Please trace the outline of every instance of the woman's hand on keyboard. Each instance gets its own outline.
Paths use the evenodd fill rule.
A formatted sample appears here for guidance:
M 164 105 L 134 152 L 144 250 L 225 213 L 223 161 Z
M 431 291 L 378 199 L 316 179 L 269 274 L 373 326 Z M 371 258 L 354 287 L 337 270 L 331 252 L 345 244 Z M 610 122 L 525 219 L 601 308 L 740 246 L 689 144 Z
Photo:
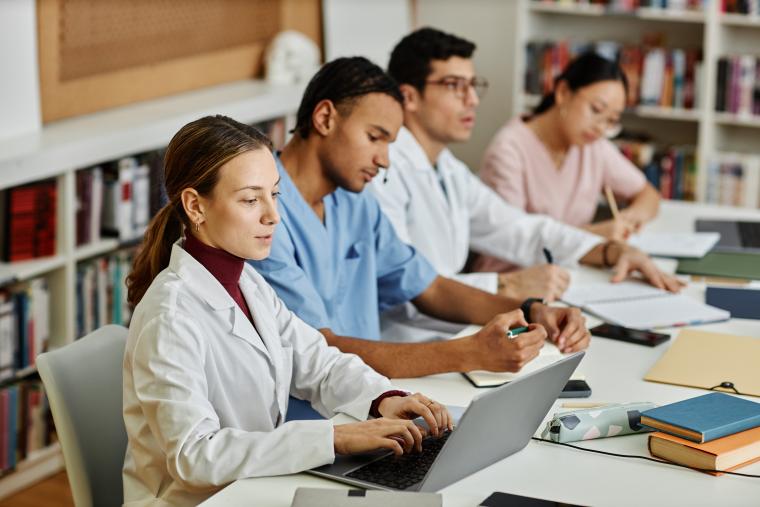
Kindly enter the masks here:
M 421 453 L 424 430 L 409 420 L 402 419 L 379 418 L 365 421 L 334 426 L 334 449 L 336 454 L 352 454 L 371 451 L 379 449 L 388 449 L 399 455 L 410 452 L 414 449 Z
M 445 406 L 436 402 L 420 393 L 416 393 L 408 396 L 393 396 L 383 399 L 378 408 L 378 410 L 383 417 L 394 419 L 414 419 L 421 416 L 427 424 L 431 435 L 436 437 L 440 436 L 444 431 L 453 429 L 453 422 L 450 414 Z

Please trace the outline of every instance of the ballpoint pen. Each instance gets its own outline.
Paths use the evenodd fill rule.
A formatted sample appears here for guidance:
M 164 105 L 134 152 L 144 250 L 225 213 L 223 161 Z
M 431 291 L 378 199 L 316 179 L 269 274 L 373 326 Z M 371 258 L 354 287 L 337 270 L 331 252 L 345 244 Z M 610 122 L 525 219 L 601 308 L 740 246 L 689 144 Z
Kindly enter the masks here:
M 524 326 L 520 327 L 519 327 L 507 330 L 507 338 L 511 339 L 515 339 L 520 334 L 528 331 L 529 329 L 528 327 Z
M 543 249 L 543 253 L 547 263 L 549 264 L 553 264 L 553 256 L 551 252 L 548 248 L 544 247 Z

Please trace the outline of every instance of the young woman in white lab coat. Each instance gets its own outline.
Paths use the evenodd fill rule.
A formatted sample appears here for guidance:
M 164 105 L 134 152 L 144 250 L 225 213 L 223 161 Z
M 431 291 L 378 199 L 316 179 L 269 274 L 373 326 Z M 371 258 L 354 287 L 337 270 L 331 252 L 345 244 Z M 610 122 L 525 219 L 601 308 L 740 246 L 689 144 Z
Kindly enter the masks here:
M 135 305 L 123 365 L 123 406 L 128 442 L 123 472 L 125 505 L 195 505 L 228 483 L 241 478 L 292 473 L 333 462 L 335 455 L 388 448 L 399 454 L 420 449 L 423 432 L 408 419 L 423 415 L 435 436 L 452 425 L 446 408 L 420 394 L 411 395 L 393 390 L 389 381 L 365 365 L 358 357 L 327 346 L 323 336 L 290 312 L 260 275 L 244 260 L 266 258 L 278 220 L 276 200 L 279 179 L 268 139 L 253 128 L 222 116 L 202 118 L 183 127 L 172 139 L 165 157 L 165 183 L 169 202 L 152 220 L 128 280 L 129 300 Z M 309 401 L 326 418 L 340 411 L 363 421 L 373 414 L 377 419 L 334 426 L 330 420 L 285 421 L 289 395 Z

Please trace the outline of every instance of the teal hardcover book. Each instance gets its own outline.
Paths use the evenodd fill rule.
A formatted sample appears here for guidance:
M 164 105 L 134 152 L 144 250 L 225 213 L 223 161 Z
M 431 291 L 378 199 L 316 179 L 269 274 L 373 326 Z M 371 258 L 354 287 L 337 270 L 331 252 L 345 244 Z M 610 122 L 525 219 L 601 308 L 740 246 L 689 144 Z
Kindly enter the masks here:
M 707 442 L 745 430 L 760 426 L 760 403 L 754 402 L 719 392 L 715 392 L 641 412 L 641 424 L 668 433 L 700 443 Z

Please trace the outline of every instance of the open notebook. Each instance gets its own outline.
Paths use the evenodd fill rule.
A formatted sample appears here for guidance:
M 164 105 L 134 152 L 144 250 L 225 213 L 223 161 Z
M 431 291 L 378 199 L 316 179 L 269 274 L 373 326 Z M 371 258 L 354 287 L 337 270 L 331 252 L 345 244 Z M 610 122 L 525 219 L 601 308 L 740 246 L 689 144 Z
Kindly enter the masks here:
M 553 343 L 546 341 L 538 356 L 527 364 L 518 373 L 498 372 L 493 372 L 480 370 L 463 373 L 464 375 L 471 383 L 477 387 L 494 387 L 502 385 L 544 367 L 552 364 L 566 357 Z M 473 334 L 480 330 L 481 326 L 471 325 L 466 328 L 457 335 L 457 337 L 465 336 Z M 570 380 L 585 380 L 585 376 L 576 372 L 570 378 Z
M 617 284 L 607 283 L 597 283 L 571 286 L 561 299 L 569 305 L 576 306 L 606 322 L 636 329 L 646 329 L 692 325 L 726 320 L 730 318 L 729 312 L 700 302 L 683 294 L 673 294 L 639 282 L 626 281 Z

